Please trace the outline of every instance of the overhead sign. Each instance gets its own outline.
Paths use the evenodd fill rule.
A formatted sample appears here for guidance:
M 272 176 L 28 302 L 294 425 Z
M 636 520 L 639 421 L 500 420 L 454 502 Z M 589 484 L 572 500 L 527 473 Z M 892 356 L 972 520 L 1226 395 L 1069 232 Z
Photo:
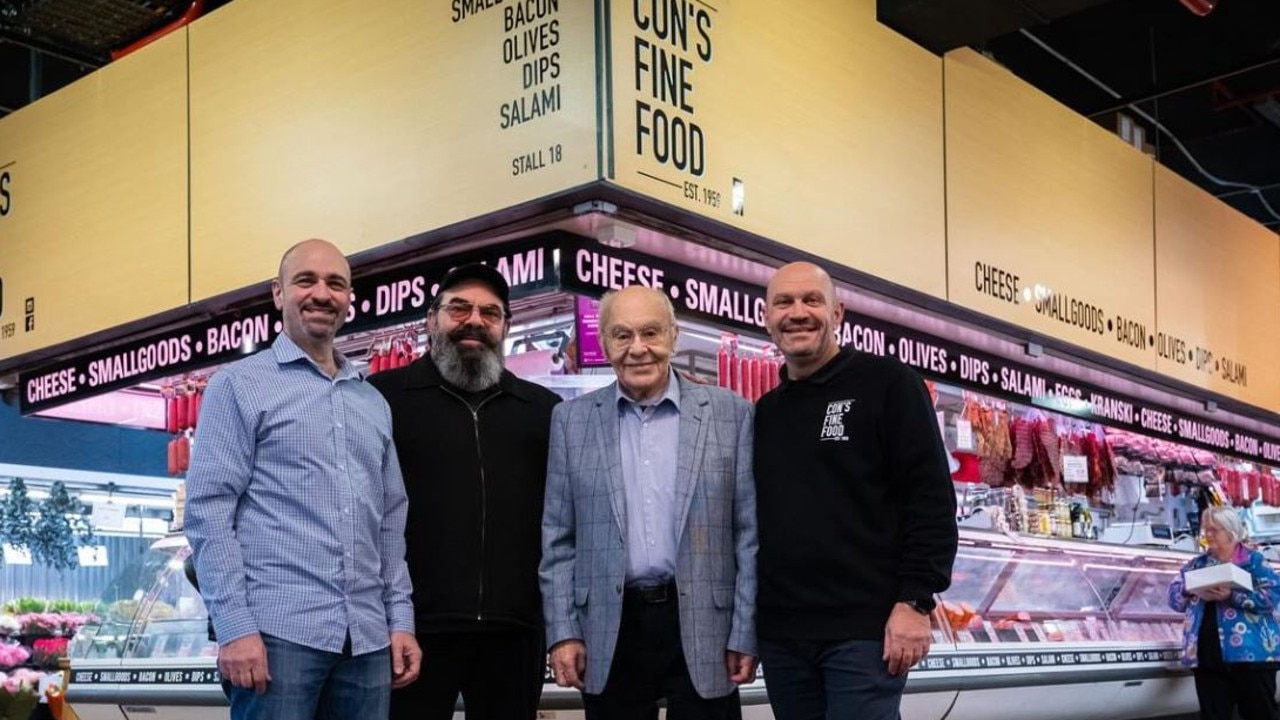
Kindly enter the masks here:
M 179 31 L 0 120 L 0 361 L 186 305 L 187 301 L 187 180 L 186 35 Z
M 1063 341 L 1148 369 L 1155 370 L 1156 330 L 1152 160 L 1105 130 L 1058 103 L 988 59 L 965 48 L 946 55 L 947 221 L 948 297 L 951 302 Z
M 878 22 L 874 0 L 850 0 L 803 5 L 753 0 L 698 1 L 607 0 L 604 18 L 611 42 L 605 62 L 611 118 L 606 176 L 611 182 L 701 216 L 790 245 L 823 258 L 938 297 L 946 296 L 941 60 Z
M 629 249 L 613 248 L 569 233 L 555 232 L 383 273 L 355 278 L 353 285 L 354 300 L 344 332 L 355 332 L 420 319 L 436 290 L 434 283 L 451 267 L 474 260 L 493 264 L 509 278 L 514 298 L 558 287 L 595 298 L 629 285 L 644 285 L 668 294 L 678 314 L 764 337 L 766 308 L 764 288 Z M 923 376 L 999 397 L 1163 439 L 1241 458 L 1280 464 L 1280 441 L 1126 396 L 882 320 L 848 311 L 835 331 L 839 343 L 865 353 L 895 358 L 919 371 Z M 281 331 L 279 316 L 269 305 L 259 305 L 230 316 L 223 316 L 163 335 L 20 374 L 21 408 L 24 414 L 79 398 L 200 367 L 226 362 L 267 346 Z M 167 366 L 160 360 L 176 358 Z
M 21 413 L 28 414 L 143 382 L 229 362 L 268 347 L 282 331 L 281 317 L 271 301 L 265 301 L 158 334 L 35 368 L 19 375 Z M 392 270 L 353 278 L 351 304 L 342 333 L 348 334 L 424 318 L 438 282 L 449 269 L 468 262 L 483 262 L 496 268 L 510 282 L 512 297 L 519 298 L 557 285 L 553 250 L 543 238 L 510 243 L 445 258 L 434 259 Z
M 1274 321 L 1280 308 L 1280 237 L 1166 168 L 1155 167 L 1155 260 L 1158 320 L 1156 335 L 1157 370 L 1162 374 L 1280 413 L 1280 324 Z
M 192 298 L 197 301 L 261 282 L 287 247 L 310 236 L 332 239 L 349 254 L 379 247 L 598 180 L 594 3 L 565 0 L 424 2 L 420 0 L 380 0 L 375 4 L 336 0 L 275 0 L 231 4 L 191 25 L 190 65 Z

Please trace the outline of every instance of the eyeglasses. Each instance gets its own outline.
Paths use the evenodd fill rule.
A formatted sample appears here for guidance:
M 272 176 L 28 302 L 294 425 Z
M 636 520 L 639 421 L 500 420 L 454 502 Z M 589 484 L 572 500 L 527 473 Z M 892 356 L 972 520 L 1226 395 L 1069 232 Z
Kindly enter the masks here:
M 637 333 L 644 345 L 654 345 L 666 337 L 668 329 L 662 326 L 650 325 L 642 328 L 637 331 L 623 326 L 617 326 L 610 328 L 606 335 L 609 342 L 615 346 L 628 347 L 633 344 Z
M 464 300 L 456 299 L 441 306 L 440 309 L 446 312 L 453 321 L 460 322 L 468 320 L 477 309 L 483 321 L 488 324 L 495 325 L 500 323 L 508 317 L 505 310 L 501 305 L 491 304 L 477 306 L 473 303 Z

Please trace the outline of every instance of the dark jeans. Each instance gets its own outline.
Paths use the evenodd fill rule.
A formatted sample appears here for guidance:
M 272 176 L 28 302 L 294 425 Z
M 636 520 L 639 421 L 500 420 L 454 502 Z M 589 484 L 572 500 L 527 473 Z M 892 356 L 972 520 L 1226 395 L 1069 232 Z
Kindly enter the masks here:
M 656 720 L 658 716 L 658 700 L 666 698 L 667 720 L 741 720 L 741 709 L 737 689 L 723 697 L 707 699 L 700 696 L 694 687 L 687 668 L 680 633 L 678 604 L 673 585 L 665 602 L 645 602 L 629 589 L 625 595 L 618 639 L 605 687 L 599 695 L 583 694 L 586 720 Z
M 461 632 L 421 633 L 417 638 L 423 652 L 422 672 L 417 682 L 391 693 L 391 719 L 396 720 L 451 720 L 458 696 L 462 695 L 468 720 L 532 720 L 536 715 L 545 676 L 546 658 L 541 630 L 514 628 L 508 629 L 488 629 Z
M 271 681 L 265 694 L 257 695 L 253 688 L 231 687 L 231 720 L 343 720 L 349 718 L 386 718 L 389 706 L 391 675 L 390 650 L 384 649 L 358 656 L 347 653 L 330 653 L 291 643 L 275 637 L 263 635 Z
M 899 709 L 907 675 L 890 676 L 883 658 L 883 643 L 872 641 L 769 641 L 761 639 L 759 645 L 768 698 L 776 720 L 900 720 Z
M 1227 664 L 1213 669 L 1195 669 L 1194 675 L 1201 720 L 1232 720 L 1237 706 L 1242 720 L 1277 720 L 1276 685 L 1276 669 L 1255 666 Z

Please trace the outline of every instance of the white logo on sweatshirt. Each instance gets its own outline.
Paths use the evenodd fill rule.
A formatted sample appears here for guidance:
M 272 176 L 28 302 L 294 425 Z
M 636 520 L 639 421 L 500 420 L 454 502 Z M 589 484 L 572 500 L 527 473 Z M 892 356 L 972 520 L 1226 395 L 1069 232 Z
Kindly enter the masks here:
M 851 409 L 854 399 L 847 399 L 828 403 L 827 409 L 820 436 L 820 441 L 848 441 L 844 423 L 844 415 Z

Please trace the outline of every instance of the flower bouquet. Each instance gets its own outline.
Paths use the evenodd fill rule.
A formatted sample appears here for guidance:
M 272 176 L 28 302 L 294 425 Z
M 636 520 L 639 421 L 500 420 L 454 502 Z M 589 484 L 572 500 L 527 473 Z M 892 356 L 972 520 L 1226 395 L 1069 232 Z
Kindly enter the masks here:
M 65 637 L 56 637 L 54 638 L 43 638 L 35 640 L 32 647 L 31 660 L 32 664 L 39 668 L 49 670 L 57 670 L 59 659 L 67 656 L 69 639 Z
M 0 670 L 0 720 L 28 720 L 35 709 L 38 701 L 38 688 L 41 677 L 39 673 L 25 669 L 19 669 L 7 674 Z

